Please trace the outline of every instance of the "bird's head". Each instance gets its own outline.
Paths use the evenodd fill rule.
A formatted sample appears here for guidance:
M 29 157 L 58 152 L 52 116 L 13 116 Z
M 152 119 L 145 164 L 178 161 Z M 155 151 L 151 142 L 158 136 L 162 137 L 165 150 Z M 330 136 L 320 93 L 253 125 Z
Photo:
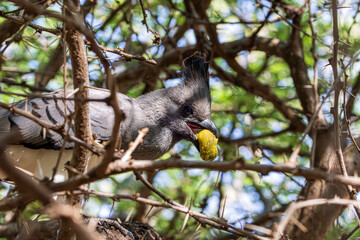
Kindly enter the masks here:
M 199 143 L 195 134 L 203 129 L 208 129 L 218 138 L 218 131 L 214 123 L 210 120 L 211 106 L 210 90 L 209 86 L 208 71 L 208 64 L 206 61 L 205 55 L 198 52 L 195 52 L 194 54 L 184 60 L 182 64 L 182 71 L 184 80 L 182 84 L 173 88 L 170 92 L 170 97 L 176 106 L 176 110 L 177 120 L 175 125 L 173 125 L 173 131 L 179 138 L 191 141 L 197 148 L 199 151 Z

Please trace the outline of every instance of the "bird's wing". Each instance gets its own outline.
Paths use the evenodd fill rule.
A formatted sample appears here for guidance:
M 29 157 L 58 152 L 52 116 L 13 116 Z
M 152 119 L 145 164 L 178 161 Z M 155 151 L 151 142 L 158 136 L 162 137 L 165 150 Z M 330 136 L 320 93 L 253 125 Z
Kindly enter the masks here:
M 32 172 L 36 177 L 52 176 L 52 170 L 60 152 L 59 149 L 64 145 L 64 140 L 61 135 L 53 131 L 45 132 L 41 126 L 32 120 L 20 115 L 11 113 L 5 109 L 0 109 L 0 136 L 16 130 L 20 133 L 21 138 L 17 145 L 13 145 L 9 146 L 6 152 L 9 158 L 16 162 L 17 166 L 27 171 Z M 54 97 L 64 97 L 63 89 L 53 93 L 47 94 L 47 98 L 40 98 L 23 100 L 14 104 L 18 108 L 31 113 L 42 120 L 55 125 L 63 125 L 66 116 L 71 116 L 74 111 L 74 101 L 65 101 L 61 100 Z M 105 141 L 110 139 L 114 122 L 114 112 L 111 106 L 102 101 L 90 101 L 89 108 L 91 131 L 96 134 L 96 138 L 101 141 Z M 63 152 L 58 173 L 60 175 L 67 173 L 63 170 L 63 164 L 71 159 L 72 154 L 73 142 L 66 141 L 65 146 L 67 149 Z M 119 105 L 124 112 L 129 112 L 133 106 L 133 99 L 122 94 L 118 94 L 117 97 Z M 109 91 L 101 89 L 89 89 L 89 99 L 105 99 L 111 95 Z M 100 161 L 101 157 L 93 155 L 89 164 L 90 167 Z M 73 135 L 74 124 L 72 123 L 69 134 Z M 0 178 L 4 178 L 8 176 L 0 171 Z
M 8 119 L 10 113 L 5 109 L 0 108 L 0 136 L 5 134 L 10 132 L 10 123 Z
M 9 114 L 7 118 L 10 125 L 9 131 L 16 130 L 20 133 L 21 137 L 20 143 L 32 148 L 49 148 L 60 149 L 64 141 L 62 137 L 57 133 L 51 130 L 48 132 L 44 131 L 42 126 L 31 120 L 23 116 L 15 114 Z M 61 100 L 55 99 L 35 98 L 37 99 L 23 100 L 15 104 L 15 107 L 29 112 L 42 120 L 56 125 L 60 125 L 64 123 L 65 115 L 73 112 L 74 107 L 73 102 L 69 101 L 66 102 L 66 108 L 64 102 Z M 60 96 L 62 95 L 56 94 L 53 96 Z M 70 147 L 68 142 L 66 147 Z
M 64 141 L 61 135 L 51 130 L 49 132 L 45 132 L 41 126 L 33 121 L 23 116 L 10 113 L 6 110 L 0 108 L 0 135 L 13 130 L 18 130 L 21 135 L 21 140 L 19 143 L 31 148 L 39 148 L 60 149 L 64 143 Z M 65 120 L 65 115 L 70 116 L 74 111 L 74 101 L 66 101 L 66 105 L 64 100 L 44 98 L 35 98 L 37 99 L 23 100 L 15 104 L 15 106 L 23 110 L 30 112 L 35 116 L 54 125 L 62 125 Z M 91 128 L 92 132 L 96 134 L 98 140 L 105 141 L 110 139 L 114 121 L 114 115 L 112 107 L 101 101 L 90 101 L 89 109 L 90 113 Z M 110 95 L 109 91 L 97 89 L 89 89 L 89 98 L 94 99 L 105 99 Z M 129 97 L 119 94 L 118 97 L 119 101 L 127 102 L 131 100 Z M 65 142 L 65 148 L 73 148 L 73 142 Z M 63 91 L 57 91 L 53 96 L 63 97 Z M 74 126 L 73 121 L 69 132 L 72 136 Z

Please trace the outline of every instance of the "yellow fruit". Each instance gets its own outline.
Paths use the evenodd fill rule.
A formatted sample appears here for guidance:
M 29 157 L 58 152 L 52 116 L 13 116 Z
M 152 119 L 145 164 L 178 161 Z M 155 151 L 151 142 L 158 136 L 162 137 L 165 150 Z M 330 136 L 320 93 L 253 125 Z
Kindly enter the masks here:
M 218 153 L 217 144 L 218 140 L 212 132 L 206 129 L 205 129 L 196 134 L 200 149 L 200 155 L 203 160 L 209 161 L 213 160 L 217 157 Z

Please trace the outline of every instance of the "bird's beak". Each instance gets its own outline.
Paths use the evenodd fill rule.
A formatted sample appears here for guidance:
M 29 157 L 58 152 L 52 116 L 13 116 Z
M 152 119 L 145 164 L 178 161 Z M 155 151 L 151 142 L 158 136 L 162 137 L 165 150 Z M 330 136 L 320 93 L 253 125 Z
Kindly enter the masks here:
M 203 129 L 206 129 L 210 131 L 214 134 L 217 139 L 218 137 L 218 130 L 216 126 L 213 121 L 209 120 L 211 119 L 207 119 L 197 124 Z M 196 139 L 192 142 L 200 153 L 200 148 L 199 143 Z
M 216 126 L 213 121 L 209 120 L 211 119 L 207 119 L 203 121 L 198 124 L 205 129 L 207 129 L 211 131 L 216 137 L 217 139 L 218 137 L 218 130 Z

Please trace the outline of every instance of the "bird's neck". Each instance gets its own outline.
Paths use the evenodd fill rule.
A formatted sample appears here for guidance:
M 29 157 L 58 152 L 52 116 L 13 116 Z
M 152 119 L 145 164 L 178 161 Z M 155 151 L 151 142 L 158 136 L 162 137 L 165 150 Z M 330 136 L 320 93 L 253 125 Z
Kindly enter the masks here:
M 122 139 L 123 148 L 126 149 L 129 143 L 135 139 L 138 134 L 138 130 L 147 127 L 149 131 L 135 151 L 132 156 L 136 159 L 156 159 L 168 151 L 173 145 L 173 135 L 169 127 L 171 120 L 172 111 L 171 102 L 168 97 L 166 89 L 164 90 L 160 90 L 143 95 L 133 100 L 133 113 L 125 121 L 123 126 Z
M 171 101 L 169 101 L 168 94 L 168 89 L 161 89 L 156 91 L 145 94 L 141 96 L 136 99 L 137 105 L 141 110 L 144 117 L 149 118 L 150 120 L 158 122 L 159 121 L 169 115 L 170 111 L 169 112 L 169 108 L 171 105 Z

